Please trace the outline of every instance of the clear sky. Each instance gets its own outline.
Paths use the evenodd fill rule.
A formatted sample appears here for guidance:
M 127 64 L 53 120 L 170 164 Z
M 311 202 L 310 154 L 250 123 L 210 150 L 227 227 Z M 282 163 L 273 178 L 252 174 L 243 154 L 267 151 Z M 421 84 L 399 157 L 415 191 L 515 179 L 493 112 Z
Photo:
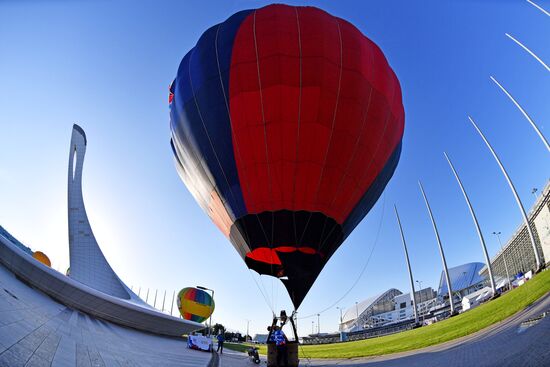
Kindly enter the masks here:
M 25 244 L 48 253 L 54 267 L 64 271 L 68 265 L 67 200 L 67 165 L 72 124 L 77 122 L 87 131 L 88 145 L 84 169 L 84 197 L 92 227 L 102 249 L 114 269 L 128 285 L 152 290 L 159 289 L 159 299 L 167 289 L 170 303 L 172 291 L 187 286 L 203 285 L 214 289 L 217 307 L 213 320 L 243 331 L 249 318 L 251 334 L 264 331 L 274 308 L 291 310 L 290 301 L 279 282 L 250 272 L 235 250 L 194 201 L 176 173 L 169 143 L 168 87 L 181 60 L 206 29 L 238 11 L 268 4 L 264 1 L 5 1 L 0 1 L 0 223 Z M 361 280 L 338 305 L 344 307 L 392 287 L 408 292 L 408 281 L 402 249 L 392 206 L 397 203 L 409 246 L 414 277 L 437 289 L 441 267 L 435 239 L 416 181 L 421 179 L 430 199 L 450 266 L 483 259 L 479 243 L 462 195 L 442 154 L 445 149 L 454 161 L 474 204 L 492 256 L 499 250 L 492 231 L 501 231 L 507 240 L 522 221 L 516 203 L 490 153 L 467 120 L 468 113 L 474 117 L 502 157 L 527 208 L 533 204 L 532 188 L 542 189 L 549 177 L 550 155 L 524 118 L 488 78 L 493 75 L 508 88 L 538 123 L 545 136 L 550 139 L 550 72 L 504 35 L 509 32 L 550 63 L 550 18 L 525 1 L 291 1 L 287 3 L 315 5 L 353 23 L 382 49 L 401 82 L 406 118 L 402 157 L 395 173 L 378 203 L 328 263 L 298 311 L 301 316 L 315 314 L 337 301 L 352 285 L 373 252 Z M 322 332 L 336 331 L 339 315 L 335 306 L 320 315 Z M 299 321 L 300 334 L 311 332 L 313 318 Z M 269 302 L 264 301 L 255 281 L 263 288 Z M 536 3 L 550 10 L 550 2 L 541 0 Z

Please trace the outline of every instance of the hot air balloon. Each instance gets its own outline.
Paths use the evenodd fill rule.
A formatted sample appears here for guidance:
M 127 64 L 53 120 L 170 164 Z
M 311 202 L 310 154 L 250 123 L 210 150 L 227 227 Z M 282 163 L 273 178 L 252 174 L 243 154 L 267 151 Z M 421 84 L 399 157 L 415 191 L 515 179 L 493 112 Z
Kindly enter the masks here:
M 33 254 L 33 258 L 45 265 L 49 267 L 51 267 L 51 262 L 47 255 L 40 251 L 35 251 Z
M 200 323 L 207 319 L 213 312 L 215 308 L 215 304 L 210 294 L 202 290 L 195 288 L 190 287 L 182 289 L 178 294 L 177 299 L 177 305 L 181 315 L 184 319 Z
M 231 242 L 250 269 L 282 279 L 294 305 L 297 309 L 325 264 L 377 201 L 394 172 L 399 161 L 404 125 L 404 114 L 400 84 L 380 49 L 350 23 L 315 7 L 298 7 L 283 5 L 270 5 L 259 9 L 241 11 L 207 30 L 183 59 L 169 91 L 171 142 L 179 175 L 198 203 Z

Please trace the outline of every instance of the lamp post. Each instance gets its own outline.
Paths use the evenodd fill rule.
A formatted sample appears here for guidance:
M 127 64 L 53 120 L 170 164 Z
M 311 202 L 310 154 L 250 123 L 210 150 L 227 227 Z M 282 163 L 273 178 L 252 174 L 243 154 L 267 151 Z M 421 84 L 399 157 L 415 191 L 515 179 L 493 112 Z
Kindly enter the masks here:
M 314 331 L 314 322 L 312 319 L 312 331 L 311 335 L 313 336 L 315 334 Z
M 355 304 L 356 308 L 356 328 L 359 329 L 359 318 L 358 307 L 358 303 L 356 300 Z
M 422 310 L 422 301 L 423 303 L 422 294 L 422 281 L 416 280 L 416 284 L 417 282 L 419 285 L 420 304 L 420 310 Z M 422 317 L 422 321 L 424 321 L 424 312 L 421 311 Z
M 497 236 L 498 241 L 501 248 L 502 253 L 502 257 L 504 262 L 506 274 L 508 285 L 510 291 L 512 289 L 510 279 L 509 273 L 508 269 L 505 255 L 502 243 L 500 237 L 501 232 L 500 231 L 498 232 L 493 232 L 493 234 Z
M 342 307 L 337 306 L 336 308 L 339 310 L 340 314 L 339 332 L 340 336 L 340 340 L 341 342 L 344 341 L 343 321 L 342 311 Z
M 335 307 L 339 310 L 340 314 L 340 324 L 342 324 L 343 319 L 342 312 L 342 308 L 338 306 L 339 307 Z
M 214 301 L 214 291 L 215 290 L 211 289 L 201 286 L 197 286 L 197 288 L 203 290 L 207 291 L 211 291 L 212 293 L 212 301 Z M 209 330 L 209 337 L 211 337 L 212 333 L 212 315 L 211 313 L 209 320 L 210 325 Z
M 516 201 L 521 213 L 524 220 L 525 225 L 529 235 L 535 258 L 536 265 L 535 272 L 539 272 L 541 269 L 541 262 L 536 244 L 534 235 L 526 213 L 525 209 L 513 184 L 508 174 L 498 156 L 486 138 L 472 118 L 469 115 L 468 117 L 470 121 L 485 143 L 492 154 L 497 163 L 506 179 L 511 190 L 515 197 Z
M 320 315 L 318 312 L 317 316 L 318 320 L 317 329 L 317 334 L 320 335 Z
M 246 333 L 245 338 L 245 342 L 249 341 L 248 340 L 249 330 L 249 326 L 250 320 L 246 319 L 247 323 Z
M 493 296 L 496 296 L 496 288 L 490 260 L 482 232 L 476 216 L 468 196 L 459 177 L 457 172 L 454 167 L 448 155 L 444 151 L 444 154 L 457 181 L 462 192 L 468 207 L 471 214 L 472 219 L 475 225 L 482 248 L 488 272 L 491 288 L 492 288 Z

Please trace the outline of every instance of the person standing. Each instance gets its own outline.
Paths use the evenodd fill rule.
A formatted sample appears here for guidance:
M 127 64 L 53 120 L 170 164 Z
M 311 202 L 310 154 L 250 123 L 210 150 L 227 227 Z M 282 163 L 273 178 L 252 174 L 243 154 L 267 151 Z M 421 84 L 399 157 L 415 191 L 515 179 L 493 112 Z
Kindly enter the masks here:
M 217 336 L 217 352 L 220 352 L 218 353 L 223 354 L 224 337 L 224 336 L 223 332 L 220 332 Z
M 275 343 L 277 351 L 276 361 L 278 367 L 288 367 L 288 356 L 287 343 L 288 339 L 280 327 L 274 325 L 274 330 L 271 337 L 272 341 Z

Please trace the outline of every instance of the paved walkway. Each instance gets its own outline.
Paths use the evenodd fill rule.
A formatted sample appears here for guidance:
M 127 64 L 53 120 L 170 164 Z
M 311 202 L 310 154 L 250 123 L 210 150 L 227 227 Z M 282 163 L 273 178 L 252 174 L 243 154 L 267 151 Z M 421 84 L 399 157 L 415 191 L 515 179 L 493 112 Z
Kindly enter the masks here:
M 310 360 L 302 359 L 300 366 L 323 367 L 333 366 L 360 367 L 428 367 L 432 366 L 457 367 L 471 366 L 498 367 L 541 367 L 550 366 L 550 315 L 526 328 L 521 325 L 523 321 L 537 317 L 546 311 L 550 311 L 550 293 L 530 307 L 505 321 L 471 335 L 449 342 L 434 346 L 413 351 L 385 356 L 344 360 Z M 220 367 L 254 366 L 242 353 L 228 351 L 220 359 Z M 265 361 L 261 365 L 265 366 Z
M 196 367 L 207 366 L 210 360 L 210 354 L 187 349 L 186 343 L 179 339 L 157 336 L 122 327 L 87 315 L 61 305 L 42 293 L 24 284 L 2 266 L 0 266 L 0 366 L 13 367 L 23 366 L 36 367 L 40 366 L 67 367 L 137 366 Z

